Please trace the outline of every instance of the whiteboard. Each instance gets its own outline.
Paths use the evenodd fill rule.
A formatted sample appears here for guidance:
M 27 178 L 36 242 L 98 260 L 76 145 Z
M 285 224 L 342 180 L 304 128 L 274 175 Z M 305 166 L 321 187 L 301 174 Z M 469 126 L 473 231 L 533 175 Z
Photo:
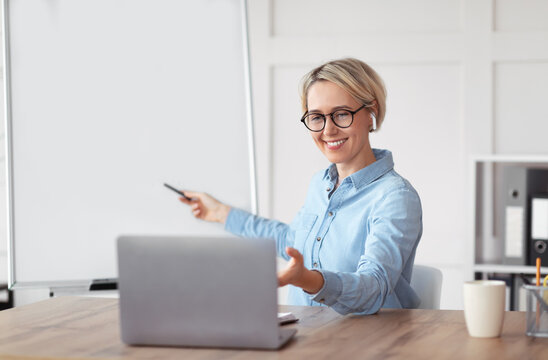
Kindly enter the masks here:
M 205 191 L 230 204 L 251 211 L 255 210 L 255 194 L 250 90 L 245 9 L 245 0 L 4 0 L 4 33 L 8 171 L 10 284 L 17 286 L 58 286 L 117 276 L 115 239 L 122 234 L 175 235 L 217 235 L 225 233 L 221 225 L 201 222 L 191 216 L 189 208 L 179 202 L 176 195 L 163 187 L 164 181 L 179 188 Z

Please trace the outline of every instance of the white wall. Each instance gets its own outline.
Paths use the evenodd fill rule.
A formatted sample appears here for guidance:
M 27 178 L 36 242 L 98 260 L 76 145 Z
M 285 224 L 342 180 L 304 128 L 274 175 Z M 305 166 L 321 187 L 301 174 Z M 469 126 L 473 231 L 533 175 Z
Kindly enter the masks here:
M 548 91 L 548 0 L 340 0 L 249 0 L 250 30 L 258 159 L 259 206 L 261 214 L 289 221 L 303 202 L 307 186 L 312 173 L 327 165 L 299 121 L 301 114 L 298 93 L 298 81 L 311 68 L 331 59 L 349 56 L 357 57 L 371 64 L 385 80 L 388 91 L 388 111 L 382 130 L 371 137 L 373 146 L 393 150 L 396 170 L 411 181 L 420 193 L 424 211 L 424 232 L 415 262 L 439 267 L 445 276 L 441 304 L 442 308 L 462 308 L 462 282 L 472 278 L 470 249 L 469 192 L 469 158 L 471 154 L 506 153 L 548 154 L 548 111 L 545 105 Z
M 325 61 L 345 56 L 357 57 L 371 64 L 385 80 L 388 90 L 388 112 L 382 130 L 371 137 L 373 146 L 393 150 L 396 170 L 411 181 L 420 193 L 424 209 L 424 233 L 415 262 L 439 267 L 445 276 L 441 308 L 462 308 L 462 282 L 472 277 L 468 214 L 472 205 L 468 203 L 469 155 L 474 154 L 501 153 L 548 154 L 548 111 L 545 105 L 548 91 L 548 0 L 249 0 L 250 33 L 255 112 L 259 197 L 259 208 L 262 215 L 289 221 L 303 202 L 310 175 L 327 164 L 299 122 L 301 114 L 298 95 L 298 82 L 307 71 Z M 5 263 L 6 241 L 0 241 L 0 264 Z M 5 228 L 5 205 L 0 207 L 0 232 Z M 0 267 L 0 281 L 7 277 L 4 268 Z M 6 186 L 2 176 L 0 190 Z

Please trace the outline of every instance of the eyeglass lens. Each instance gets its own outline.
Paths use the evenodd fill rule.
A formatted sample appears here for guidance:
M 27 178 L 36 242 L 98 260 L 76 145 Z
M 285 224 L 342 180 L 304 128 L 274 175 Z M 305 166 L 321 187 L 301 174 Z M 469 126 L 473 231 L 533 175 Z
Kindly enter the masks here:
M 318 131 L 322 130 L 325 126 L 326 116 L 322 114 L 312 113 L 307 115 L 304 119 L 305 124 L 310 130 L 314 131 Z M 331 117 L 336 126 L 343 128 L 349 127 L 352 123 L 353 119 L 352 113 L 346 110 L 340 110 L 331 114 Z

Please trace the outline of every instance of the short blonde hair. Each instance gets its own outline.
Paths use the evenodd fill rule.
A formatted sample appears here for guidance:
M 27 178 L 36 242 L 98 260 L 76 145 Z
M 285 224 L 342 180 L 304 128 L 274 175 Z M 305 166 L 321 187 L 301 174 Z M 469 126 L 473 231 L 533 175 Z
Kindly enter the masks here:
M 308 110 L 307 96 L 310 87 L 317 81 L 329 81 L 339 86 L 345 90 L 358 102 L 365 105 L 376 108 L 377 129 L 382 125 L 386 111 L 386 91 L 383 80 L 370 66 L 359 60 L 352 58 L 345 58 L 343 59 L 330 61 L 314 69 L 304 76 L 301 83 L 301 100 L 303 112 Z

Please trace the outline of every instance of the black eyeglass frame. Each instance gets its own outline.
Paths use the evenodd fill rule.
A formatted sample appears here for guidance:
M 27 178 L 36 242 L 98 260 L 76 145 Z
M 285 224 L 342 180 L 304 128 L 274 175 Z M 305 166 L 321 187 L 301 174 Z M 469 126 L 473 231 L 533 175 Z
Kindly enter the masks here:
M 355 114 L 364 108 L 371 106 L 370 104 L 365 104 L 353 111 L 344 109 L 339 109 L 331 113 L 327 114 L 314 113 L 314 114 L 322 116 L 324 121 L 322 128 L 318 130 L 313 130 L 308 127 L 305 120 L 309 115 L 311 115 L 308 111 L 303 115 L 300 121 L 304 124 L 307 129 L 313 132 L 319 132 L 324 131 L 327 120 L 327 116 L 329 116 L 334 124 L 338 127 L 341 128 L 346 128 L 350 127 L 353 123 L 354 117 Z M 333 116 L 336 112 L 340 112 L 338 111 L 347 111 L 351 114 L 352 118 L 351 123 L 347 126 L 342 126 L 338 124 L 337 123 L 334 119 Z

